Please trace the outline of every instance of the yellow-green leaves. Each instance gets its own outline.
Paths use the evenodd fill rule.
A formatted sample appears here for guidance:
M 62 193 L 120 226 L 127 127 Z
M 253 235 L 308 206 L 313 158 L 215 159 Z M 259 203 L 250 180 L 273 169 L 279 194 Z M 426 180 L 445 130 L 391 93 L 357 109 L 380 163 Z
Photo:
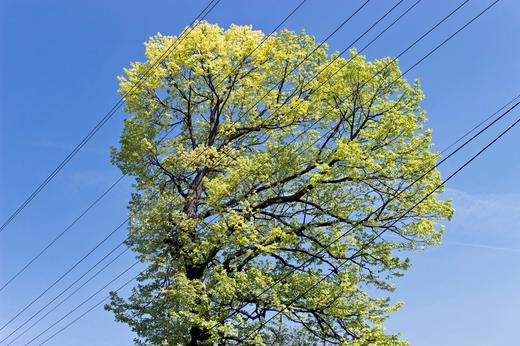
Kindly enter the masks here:
M 326 45 L 319 47 L 312 36 L 285 30 L 264 40 L 265 35 L 249 26 L 232 26 L 226 29 L 202 21 L 179 37 L 156 35 L 145 44 L 145 62 L 131 64 L 120 79 L 120 92 L 125 96 L 127 119 L 113 161 L 122 171 L 137 178 L 130 206 L 129 244 L 148 267 L 128 301 L 114 296 L 110 307 L 117 319 L 132 326 L 143 344 L 233 344 L 241 340 L 250 344 L 310 344 L 327 339 L 343 345 L 401 345 L 398 336 L 385 334 L 383 324 L 388 315 L 399 307 L 387 298 L 372 297 L 365 291 L 368 287 L 382 291 L 394 291 L 393 278 L 401 276 L 410 264 L 398 251 L 439 243 L 443 229 L 439 222 L 452 216 L 451 204 L 433 193 L 410 214 L 403 214 L 441 182 L 439 173 L 433 168 L 439 156 L 431 151 L 431 132 L 424 128 L 425 113 L 420 104 L 424 96 L 417 80 L 410 84 L 402 76 L 396 60 L 385 58 L 368 61 L 353 49 L 346 58 L 328 54 Z M 164 53 L 165 58 L 149 73 L 150 77 L 138 82 Z M 263 327 L 262 322 L 277 312 L 281 316 Z M 384 229 L 387 234 L 373 238 Z

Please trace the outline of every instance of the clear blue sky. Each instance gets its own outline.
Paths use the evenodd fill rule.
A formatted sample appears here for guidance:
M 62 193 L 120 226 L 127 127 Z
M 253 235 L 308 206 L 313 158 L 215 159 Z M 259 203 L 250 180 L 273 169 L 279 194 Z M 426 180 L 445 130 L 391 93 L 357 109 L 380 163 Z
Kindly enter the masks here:
M 7 0 L 0 3 L 0 215 L 2 222 L 118 99 L 116 77 L 129 62 L 143 59 L 143 41 L 155 33 L 176 34 L 204 7 L 207 1 L 61 1 Z M 511 345 L 517 342 L 520 281 L 520 182 L 517 178 L 520 164 L 518 128 L 449 184 L 446 195 L 453 198 L 456 212 L 453 222 L 447 224 L 443 245 L 412 255 L 413 267 L 398 283 L 394 299 L 405 301 L 405 306 L 388 320 L 387 329 L 400 332 L 415 345 Z M 420 77 L 427 97 L 424 104 L 439 150 L 520 91 L 520 49 L 518 43 L 520 3 L 512 0 L 502 0 L 497 6 L 409 75 L 410 79 Z M 120 174 L 109 162 L 109 146 L 117 144 L 124 114 L 119 112 L 0 237 L 0 283 L 4 281 L 49 240 L 58 233 Z M 7 320 L 99 240 L 124 219 L 130 190 L 129 182 L 125 181 L 26 273 L 0 294 L 0 322 Z M 367 52 L 369 58 L 395 55 L 461 1 L 424 0 L 415 10 Z M 251 24 L 267 33 L 300 1 L 254 1 L 222 0 L 208 19 L 225 27 L 231 24 Z M 98 309 L 49 343 L 53 345 L 129 345 L 132 335 L 125 326 L 114 323 L 110 314 Z M 320 40 L 362 1 L 310 0 L 286 25 L 295 31 L 304 28 Z M 404 69 L 491 1 L 472 0 L 461 12 L 401 60 Z M 341 50 L 388 8 L 394 1 L 373 0 L 371 4 L 331 41 L 331 50 Z M 108 271 L 28 335 L 41 330 L 132 262 L 132 255 L 126 255 Z M 97 257 L 125 237 L 124 229 L 98 252 Z M 440 169 L 446 177 L 456 166 L 455 159 Z M 455 158 L 464 159 L 474 146 Z M 70 278 L 56 287 L 61 288 L 70 283 Z M 80 267 L 85 268 L 94 261 L 95 257 Z M 402 8 L 413 2 L 406 0 Z

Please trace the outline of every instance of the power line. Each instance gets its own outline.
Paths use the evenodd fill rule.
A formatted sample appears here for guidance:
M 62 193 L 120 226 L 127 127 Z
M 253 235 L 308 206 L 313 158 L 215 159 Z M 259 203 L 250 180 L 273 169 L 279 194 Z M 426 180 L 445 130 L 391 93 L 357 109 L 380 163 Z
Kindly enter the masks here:
M 374 39 L 367 45 L 364 48 L 368 47 L 371 44 L 392 26 L 399 20 L 414 7 L 421 1 L 419 0 L 414 3 L 409 9 L 395 20 Z M 359 37 L 354 42 L 358 41 L 362 37 L 371 29 L 392 11 L 397 5 L 393 7 L 382 17 Z M 451 12 L 449 16 L 445 17 L 441 22 L 445 21 L 445 20 L 463 6 L 461 4 L 456 10 Z M 341 23 L 339 27 L 343 26 L 347 21 L 353 17 L 351 14 L 346 20 Z M 367 0 L 361 7 L 357 9 L 355 13 L 359 12 L 368 2 Z M 427 34 L 422 35 L 420 39 L 423 39 Z M 334 33 L 338 31 L 338 27 L 332 32 Z M 415 40 L 417 41 L 412 44 L 415 45 L 420 40 Z M 330 33 L 327 39 L 329 39 L 332 35 Z M 305 59 L 306 59 L 311 55 L 308 54 Z M 427 32 L 429 33 L 433 30 L 431 29 Z M 409 46 L 406 51 L 410 49 Z M 341 67 L 344 68 L 346 64 Z M 401 1 L 397 4 L 399 4 L 403 1 Z M 440 24 L 438 24 L 434 27 L 436 27 Z M 346 49 L 342 52 L 344 52 L 348 49 Z M 324 69 L 320 71 L 321 73 Z M 339 71 L 337 69 L 336 73 Z M 327 67 L 331 65 L 329 64 Z
M 41 294 L 36 298 L 4 325 L 0 327 L 0 331 L 4 329 L 8 325 L 22 313 L 33 304 L 42 296 L 62 279 L 74 268 L 85 259 L 89 255 L 87 255 L 79 261 L 48 288 Z M 367 0 L 351 15 L 346 19 L 329 34 L 325 40 L 318 46 L 322 45 L 335 34 L 356 14 L 365 6 L 372 0 Z M 311 54 L 317 50 L 316 47 L 312 52 L 307 55 L 298 65 L 298 66 L 302 64 L 305 60 L 309 58 Z M 112 231 L 111 235 L 124 224 L 130 219 L 128 217 L 122 224 L 118 226 L 116 230 Z M 100 246 L 100 245 L 109 238 L 105 238 L 102 242 L 97 245 L 96 248 Z M 89 254 L 93 252 L 94 251 L 90 251 Z
M 414 208 L 437 190 L 484 151 L 506 133 L 520 121 L 519 119 L 509 127 L 483 149 L 480 151 L 466 163 L 462 166 L 439 185 L 429 194 L 418 202 L 411 210 Z M 422 179 L 423 177 L 445 161 L 461 149 L 479 135 L 519 105 L 520 102 L 518 102 L 498 118 L 476 134 L 438 163 L 419 178 Z M 464 25 L 435 48 L 438 49 L 475 20 L 477 19 L 497 3 L 501 0 L 496 0 Z M 327 248 L 332 245 L 360 224 L 360 222 L 325 247 Z M 433 50 L 422 58 L 410 68 L 404 72 L 405 73 L 417 65 L 431 55 Z M 393 200 L 418 180 L 416 180 L 389 200 Z M 397 222 L 397 221 L 390 226 L 384 228 L 386 229 L 379 234 L 372 241 L 376 239 L 389 228 Z M 381 208 L 378 208 L 367 216 L 363 221 L 367 220 L 367 219 Z M 275 285 L 281 281 L 278 280 L 266 290 L 270 290 Z M 266 322 L 269 321 L 283 311 L 283 309 L 271 318 Z M 294 270 L 284 277 L 285 280 Z M 252 335 L 254 333 L 249 333 L 246 338 Z M 323 277 L 316 285 L 325 279 Z M 332 271 L 326 276 L 330 276 L 333 272 Z M 265 289 L 260 295 L 266 292 Z M 322 249 L 318 254 L 324 250 Z M 467 135 L 466 133 L 463 137 Z
M 377 234 L 378 235 L 368 242 L 370 242 L 379 237 L 394 224 L 396 223 L 441 187 L 448 181 L 488 148 L 509 131 L 520 122 L 520 118 L 519 118 L 490 143 L 489 143 L 454 173 L 453 173 L 433 190 L 426 195 L 418 202 L 411 207 L 389 226 L 384 226 L 385 230 Z M 75 319 L 62 328 L 50 337 L 44 341 L 44 343 L 48 341 L 76 322 L 81 318 L 107 300 L 110 297 L 105 297 L 104 299 L 97 303 Z M 445 159 L 444 158 L 443 162 L 460 150 L 498 121 L 498 119 L 492 123 L 461 145 Z M 312 290 L 316 286 L 330 276 L 334 272 L 331 272 L 316 283 L 301 296 L 303 296 Z M 344 265 L 358 254 L 362 249 L 357 251 L 344 262 L 338 266 L 338 268 Z M 510 112 L 520 104 L 520 102 L 518 102 L 500 116 L 500 119 Z M 136 276 L 128 281 L 122 286 L 114 291 L 116 292 L 136 279 L 138 277 Z M 420 180 L 425 177 L 423 175 L 416 180 L 399 193 L 401 193 Z M 68 313 L 58 321 L 62 320 L 74 312 L 77 308 Z M 467 133 L 458 138 L 460 139 L 466 137 Z M 284 309 L 294 303 L 291 301 Z M 266 324 L 275 317 L 275 316 L 266 321 Z M 87 301 L 84 301 L 79 305 L 82 306 Z M 436 166 L 428 171 L 431 172 Z M 52 326 L 56 325 L 58 322 L 55 322 Z M 344 236 L 344 234 L 338 238 L 339 239 Z M 100 290 L 95 293 L 97 294 L 102 290 Z M 94 296 L 92 296 L 87 299 L 89 300 Z M 364 244 L 365 248 L 368 244 Z M 327 247 L 331 245 L 330 243 Z M 113 282 L 112 280 L 109 284 Z
M 63 299 L 59 302 L 41 317 L 25 330 L 8 343 L 7 345 L 11 345 L 13 343 L 31 329 L 37 324 L 60 306 L 100 274 L 107 268 L 123 255 L 129 251 L 128 246 L 116 256 L 108 262 L 101 268 L 95 273 L 92 275 L 83 283 Z M 0 339 L 0 344 L 2 343 L 15 333 L 22 328 L 41 312 L 45 309 L 65 293 L 69 289 L 73 286 L 91 271 L 90 270 L 87 272 L 71 284 L 65 289 L 57 295 L 50 301 L 36 312 L 33 315 L 20 325 L 8 335 L 1 340 Z M 112 253 L 110 252 L 91 269 L 93 269 L 107 257 Z M 122 243 L 117 246 L 117 249 L 124 244 Z
M 484 124 L 491 119 L 508 106 L 513 103 L 518 99 L 520 98 L 520 93 L 513 98 L 496 111 L 481 121 L 469 130 L 462 136 L 441 150 L 440 153 L 444 153 L 457 144 L 469 135 L 479 128 Z
M 351 58 L 346 61 L 342 66 L 335 71 L 322 83 L 313 90 L 316 91 L 328 82 L 330 78 L 344 68 L 356 57 L 378 39 L 394 25 L 413 9 L 422 0 L 416 0 L 410 7 L 383 30 Z M 370 78 L 361 85 L 361 87 L 365 85 L 381 72 L 382 72 L 396 60 L 423 39 L 437 27 L 465 5 L 470 0 L 466 0 L 432 28 L 395 57 L 392 61 L 379 70 Z M 306 86 L 332 65 L 332 63 L 338 59 L 351 47 L 372 29 L 382 20 L 394 10 L 402 1 L 399 1 L 369 28 L 359 36 L 348 46 L 342 51 L 322 69 L 308 81 L 305 83 L 304 87 Z M 310 127 L 306 129 L 300 134 L 296 136 L 290 141 L 284 145 L 281 149 L 286 148 L 299 137 L 313 126 L 325 117 L 321 117 L 312 123 Z M 282 106 L 287 103 L 294 94 L 292 94 L 277 108 L 276 108 L 271 116 L 266 119 L 266 121 L 273 117 Z M 320 139 L 313 143 L 306 149 L 303 152 L 308 149 Z M 350 94 L 348 97 L 352 96 L 354 94 Z M 217 217 L 210 221 L 214 221 Z M 295 107 L 294 105 L 291 109 Z
M 73 265 L 64 273 L 57 279 L 48 287 L 21 310 L 13 316 L 10 320 L 5 323 L 0 327 L 0 332 L 4 329 L 9 325 L 19 316 L 35 303 L 44 295 L 63 279 L 67 275 L 73 270 L 98 248 L 121 228 L 126 224 L 129 219 L 128 217 L 125 221 L 120 224 L 114 229 L 104 238 L 92 249 Z M 109 255 L 117 249 L 115 248 L 110 251 Z
M 500 0 L 497 0 L 490 5 L 474 17 L 453 34 L 426 54 L 424 57 L 419 60 L 419 63 L 424 61 L 427 57 L 431 56 L 434 52 L 440 48 L 450 40 L 457 34 L 460 33 L 462 28 L 465 28 L 471 23 L 482 15 L 498 2 Z M 478 135 L 484 131 L 498 121 L 501 117 L 495 121 L 482 130 L 476 135 L 469 140 L 465 142 L 462 146 L 437 164 L 432 170 L 434 169 L 443 162 L 456 152 L 473 140 Z M 260 296 L 267 292 L 279 283 L 288 277 L 293 271 L 287 275 L 277 280 L 267 288 L 258 295 Z M 418 65 L 416 62 L 412 67 L 408 69 L 395 80 L 397 80 L 412 69 Z M 338 240 L 357 226 L 356 224 L 348 231 L 343 234 Z M 234 312 L 224 318 L 226 319 L 234 315 L 237 312 Z M 370 217 L 376 213 L 377 209 L 373 212 L 366 217 Z M 216 324 L 208 330 L 210 330 L 218 326 L 218 324 Z M 512 110 L 512 108 L 503 115 L 504 116 Z M 452 11 L 449 15 L 451 15 L 456 12 Z M 514 107 L 518 106 L 517 102 Z M 415 41 L 414 44 L 418 42 L 419 41 Z M 330 243 L 327 247 L 332 245 Z M 456 10 L 460 8 L 459 6 Z M 447 18 L 445 17 L 443 21 Z M 305 262 L 302 264 L 305 265 Z M 433 27 L 437 27 L 437 25 Z M 409 49 L 407 48 L 405 51 Z M 467 134 L 463 135 L 466 136 Z
M 425 59 L 420 60 L 423 61 Z M 428 56 L 430 55 L 429 53 Z M 415 66 L 418 64 L 414 65 Z M 453 37 L 453 36 L 452 35 L 452 37 Z M 438 50 L 438 47 L 437 48 Z
M 410 46 L 402 52 L 399 56 L 403 54 L 409 50 L 412 46 L 416 44 L 425 37 L 443 22 L 463 6 L 467 1 L 466 1 L 460 5 L 453 11 L 447 16 L 445 17 L 438 23 L 432 28 L 429 30 L 418 39 Z M 340 26 L 345 24 L 345 20 Z M 356 13 L 362 8 L 362 7 L 356 11 Z M 366 1 L 363 5 L 363 6 L 366 5 Z M 348 19 L 352 18 L 352 16 L 351 15 Z M 332 33 L 337 32 L 337 28 L 334 32 Z M 330 34 L 328 38 L 332 37 L 331 36 Z M 421 61 L 424 60 L 423 58 Z M 414 6 L 416 5 L 415 3 Z M 418 64 L 414 65 L 415 66 Z
M 39 258 L 55 243 L 66 233 L 86 214 L 108 194 L 108 193 L 126 176 L 122 175 L 106 190 L 95 200 L 78 216 L 59 234 L 41 250 L 30 260 L 17 272 L 0 287 L 0 292 L 2 291 L 12 282 L 20 275 Z
M 375 73 L 369 79 L 362 83 L 360 87 L 364 86 L 393 63 L 433 31 L 441 24 L 463 7 L 470 0 L 466 0 L 447 15 L 440 21 L 417 39 L 410 45 L 402 51 L 387 64 Z M 443 41 L 431 50 L 418 61 L 410 67 L 398 77 L 389 84 L 392 84 L 405 75 L 439 49 L 464 29 L 492 6 L 495 4 L 495 2 L 477 16 L 472 19 Z M 298 135 L 283 147 L 286 147 L 293 142 L 313 126 L 321 121 L 325 117 L 320 117 L 315 121 L 301 134 Z M 328 79 L 333 76 L 348 64 L 353 59 L 349 59 L 344 65 L 337 70 L 325 81 L 317 88 L 319 88 L 327 83 Z M 396 22 L 394 21 L 391 25 L 384 30 L 373 40 L 362 49 L 367 48 L 370 44 L 388 29 L 392 25 Z M 355 93 L 350 93 L 348 97 L 352 96 Z M 412 9 L 417 3 L 417 2 L 412 5 Z M 401 15 L 396 21 L 400 19 Z M 356 56 L 363 50 L 361 50 Z M 315 144 L 315 141 L 311 146 Z M 346 51 L 345 49 L 342 53 Z
M 469 140 L 467 141 L 454 152 L 450 154 L 450 155 L 439 163 L 439 164 L 443 162 L 448 158 L 450 157 L 456 152 L 466 145 L 484 131 L 491 126 L 508 113 L 515 107 L 520 103 L 517 103 L 504 114 L 492 123 L 488 125 L 485 129 L 481 130 L 478 134 L 474 136 Z M 499 1 L 497 0 L 491 5 L 470 21 L 470 23 L 472 22 L 481 15 L 485 12 L 492 6 Z M 439 48 L 445 43 L 449 40 L 445 40 L 442 44 L 437 46 L 435 50 Z M 464 138 L 469 133 L 465 133 L 462 138 Z M 431 55 L 432 51 L 426 55 L 428 56 Z M 466 28 L 465 27 L 470 24 L 467 24 L 462 27 Z M 420 60 L 421 63 L 424 59 L 424 58 Z M 414 64 L 413 67 L 417 66 L 417 64 Z M 458 30 L 457 33 L 461 31 L 462 30 Z M 451 38 L 455 35 L 453 35 L 449 37 Z M 516 124 L 519 120 L 520 122 L 520 119 L 515 123 Z M 406 71 L 408 72 L 410 69 Z M 101 304 L 100 302 L 98 305 Z
M 338 266 L 337 268 L 339 268 L 346 264 L 361 253 L 366 247 L 375 241 L 385 233 L 388 229 L 394 225 L 410 212 L 412 211 L 425 200 L 443 186 L 457 174 L 473 161 L 497 141 L 520 122 L 520 117 L 517 120 L 503 131 L 483 148 L 474 155 L 447 178 L 420 200 L 410 208 L 389 226 L 385 226 L 383 230 L 376 234 L 370 241 L 366 243 L 357 251 Z M 260 328 L 256 328 L 252 332 L 246 335 L 246 339 L 258 331 L 283 311 L 303 297 L 318 285 L 332 275 L 335 272 L 331 271 L 297 297 L 291 301 L 271 317 L 261 324 Z M 240 341 L 242 344 L 244 341 Z
M 363 87 L 380 73 L 384 71 L 391 65 L 397 61 L 401 56 L 405 54 L 437 28 L 469 2 L 469 0 L 465 0 L 458 6 L 447 15 L 444 17 L 432 27 L 418 38 L 411 44 L 394 57 L 390 62 L 380 69 L 375 73 L 367 80 L 360 85 L 360 88 Z M 450 37 L 437 47 L 432 50 L 418 62 L 411 67 L 404 73 L 399 77 L 396 80 L 401 77 L 414 68 L 420 63 L 453 37 Z M 333 73 L 321 84 L 314 90 L 318 89 L 327 83 L 329 79 L 346 66 L 354 58 L 351 58 L 345 62 L 342 66 Z M 321 117 L 314 121 L 311 127 L 318 123 L 324 118 Z M 301 134 L 290 141 L 286 146 L 296 140 Z M 354 96 L 354 92 L 353 92 L 346 97 Z M 374 41 L 371 41 L 365 48 L 370 45 Z M 323 68 L 317 75 L 324 71 Z M 359 53 L 354 56 L 354 57 L 358 57 Z M 341 52 L 343 53 L 348 49 L 346 49 Z M 304 131 L 308 131 L 310 127 Z M 311 81 L 316 77 L 315 75 Z M 386 31 L 384 31 L 380 34 L 382 34 Z M 416 5 L 415 3 L 412 7 Z M 339 58 L 340 54 L 339 56 L 335 58 Z M 281 108 L 280 106 L 277 110 Z M 330 66 L 330 63 L 327 65 Z
M 297 64 L 296 64 L 288 74 L 292 74 L 294 72 L 313 54 L 320 48 L 332 37 L 344 26 L 356 15 L 372 0 L 367 0 L 359 7 L 336 28 L 321 42 Z M 265 97 L 269 95 L 269 93 L 275 89 L 281 82 L 275 84 L 256 102 L 246 110 L 243 114 L 239 116 L 236 122 L 240 121 L 245 115 L 249 114 L 250 111 L 256 108 Z M 275 111 L 281 108 L 281 107 L 288 102 L 287 98 Z M 398 4 L 402 2 L 402 0 L 398 2 Z
M 360 89 L 367 84 L 380 73 L 384 71 L 398 59 L 426 37 L 470 1 L 466 0 L 448 14 L 406 48 L 393 58 L 390 62 L 380 69 L 360 85 Z M 340 68 L 335 71 L 322 83 L 313 90 L 316 91 L 328 82 L 328 80 L 342 69 L 383 34 L 414 7 L 421 1 L 417 0 L 413 5 L 366 45 L 355 55 L 344 63 Z M 393 81 L 390 83 L 392 84 L 409 72 L 455 36 L 477 18 L 473 18 L 470 22 L 467 23 L 444 41 L 431 50 L 417 62 L 409 68 Z M 282 147 L 282 149 L 287 147 L 316 124 L 323 120 L 324 116 L 314 121 L 311 125 L 301 133 L 296 136 L 290 141 Z M 328 63 L 326 67 L 321 70 L 306 83 L 307 85 L 332 64 L 337 59 L 348 50 L 348 46 L 332 61 Z M 274 114 L 290 99 L 287 98 L 282 105 L 275 110 Z M 311 144 L 307 149 L 309 148 L 322 138 L 323 136 L 321 138 Z M 395 8 L 395 6 L 383 16 L 384 17 Z M 361 37 L 369 31 L 374 25 L 366 31 Z M 355 94 L 354 92 L 346 96 L 349 97 Z M 382 17 L 378 22 L 383 19 Z M 358 38 L 355 42 L 360 39 Z M 291 109 L 295 107 L 294 105 Z
M 367 0 L 352 14 L 348 17 L 326 37 L 326 39 L 321 43 L 317 47 L 321 46 L 336 33 L 347 23 L 352 19 L 354 15 L 358 13 L 362 8 L 368 4 L 370 0 Z M 389 11 L 367 30 L 361 35 L 358 38 L 353 44 L 361 38 L 367 33 L 377 24 L 398 6 L 404 0 L 401 0 L 389 10 Z M 45 291 L 28 305 L 8 322 L 7 324 L 11 323 L 14 319 L 22 313 L 37 300 L 54 285 L 58 282 L 55 282 L 52 286 Z M 315 52 L 319 48 L 315 48 L 312 52 L 307 55 L 293 70 L 293 71 L 299 66 Z M 412 7 L 405 12 L 405 15 L 409 11 L 416 5 L 421 1 L 418 0 Z M 393 25 L 397 21 L 394 21 L 389 27 Z M 63 274 L 58 281 L 62 279 L 64 276 Z M 2 330 L 7 325 L 4 325 L 0 330 Z M 128 217 L 124 222 L 125 224 L 128 220 Z M 404 14 L 398 18 L 398 19 L 402 18 Z M 377 38 L 381 36 L 381 34 L 377 36 Z M 371 41 L 371 43 L 375 41 L 375 39 Z M 79 264 L 80 263 L 76 263 L 75 266 Z M 298 6 L 300 6 L 304 3 L 302 3 Z M 288 16 L 285 20 L 290 17 Z M 294 10 L 292 13 L 296 12 Z M 345 48 L 344 52 L 347 50 Z M 327 67 L 331 65 L 329 64 Z M 71 271 L 69 270 L 67 273 Z
M 83 147 L 116 112 L 124 103 L 124 99 L 133 93 L 136 88 L 147 78 L 153 69 L 160 64 L 163 58 L 165 57 L 183 41 L 195 27 L 199 25 L 200 21 L 204 19 L 214 8 L 222 0 L 211 0 L 206 6 L 189 25 L 189 31 L 182 32 L 184 34 L 172 43 L 168 48 L 158 59 L 138 80 L 129 91 L 125 93 L 107 113 L 99 121 L 79 143 L 75 147 L 57 166 L 43 181 L 5 221 L 0 227 L 0 233 L 2 233 L 5 229 L 19 214 L 47 185 L 68 163 Z
M 91 295 L 86 299 L 83 301 L 67 314 L 56 321 L 43 331 L 33 338 L 28 342 L 24 345 L 28 345 L 30 344 L 35 340 L 60 322 L 68 316 L 73 313 L 78 309 L 89 301 L 105 289 L 110 285 L 137 265 L 139 264 L 139 261 L 135 261 L 130 267 L 126 269 L 101 288 Z M 131 280 L 134 280 L 135 276 L 134 278 Z
M 123 175 L 100 197 L 83 213 L 63 232 L 48 245 L 23 268 L 2 287 L 3 288 L 13 281 L 19 275 L 44 252 L 68 230 L 80 218 L 107 193 L 114 186 L 126 175 Z M 25 307 L 9 321 L 5 325 L 0 328 L 0 332 L 1 331 L 22 313 L 26 310 L 38 300 L 49 290 L 65 277 L 66 273 L 67 274 L 84 260 L 88 255 L 92 253 L 91 251 L 64 274 L 49 287 L 41 294 Z M 268 38 L 299 9 L 307 0 L 300 1 L 300 3 L 277 27 L 250 52 L 248 56 L 250 56 L 253 52 L 257 50 L 260 45 Z M 96 246 L 97 249 L 102 243 L 108 239 L 108 237 Z M 113 231 L 110 235 L 114 234 L 115 231 L 121 227 L 121 225 Z M 112 249 L 107 256 L 111 254 L 116 249 Z M 126 223 L 129 219 L 128 218 L 122 223 Z M 346 23 L 343 22 L 340 27 Z M 367 0 L 365 4 L 371 0 Z M 329 39 L 330 37 L 333 35 L 329 35 Z M 247 56 L 243 59 L 247 59 Z M 308 56 L 304 59 L 306 59 L 310 56 Z M 89 271 L 93 269 L 92 267 Z M 85 273 L 83 276 L 87 274 Z M 77 282 L 78 280 L 74 281 Z
M 77 317 L 59 330 L 46 339 L 39 344 L 42 345 L 46 343 L 56 336 L 75 323 L 80 319 L 102 304 L 107 300 L 109 299 L 109 295 L 102 300 L 97 303 L 86 311 Z M 126 282 L 115 290 L 114 289 L 114 293 L 119 291 L 128 285 L 136 279 L 137 279 L 138 275 L 136 275 L 131 279 Z
M 416 45 L 469 2 L 469 0 L 465 0 L 457 7 L 417 39 L 410 45 L 396 56 L 387 64 L 376 72 L 367 80 L 360 85 L 360 89 L 363 87 L 380 73 L 384 71 L 398 59 Z M 391 27 L 421 1 L 418 0 L 404 13 L 386 28 L 384 30 L 352 57 L 345 62 L 342 66 L 335 71 L 322 83 L 313 90 L 316 91 L 328 82 L 330 78 L 344 68 L 365 49 L 368 47 Z M 314 76 L 308 81 L 307 81 L 303 87 L 307 86 L 311 82 L 327 69 L 336 60 L 350 48 L 347 47 Z M 319 123 L 325 117 L 319 117 L 308 127 L 301 133 L 297 135 L 290 141 L 284 145 L 281 149 L 286 148 L 302 135 L 311 129 L 314 125 Z M 403 76 L 452 38 L 451 36 L 450 38 L 432 50 L 417 63 L 399 76 L 396 80 Z M 295 95 L 296 91 L 295 91 L 277 108 L 274 111 L 270 118 L 274 117 L 278 110 L 289 101 L 291 97 Z M 354 44 L 356 42 L 376 25 L 374 25 L 354 41 Z M 395 6 L 387 12 L 378 22 L 381 20 L 397 6 Z M 354 95 L 354 91 L 346 97 Z M 297 106 L 292 106 L 291 110 L 295 108 Z M 298 105 L 303 101 L 301 98 Z
M 123 174 L 93 202 L 70 224 L 36 255 L 30 260 L 16 273 L 6 282 L 0 287 L 0 292 L 16 279 L 22 273 L 57 241 L 75 224 L 83 217 L 99 202 L 118 184 L 128 175 Z M 244 61 L 249 57 L 268 39 L 275 34 L 277 30 L 301 8 L 308 0 L 303 0 L 268 34 L 268 35 L 262 39 L 260 43 L 243 58 L 241 63 L 236 66 L 230 73 L 220 80 L 220 81 L 216 86 L 220 85 L 225 79 L 232 75 L 232 74 L 237 68 L 239 69 L 243 61 Z M 160 140 L 163 140 L 169 133 L 168 133 Z M 173 131 L 173 129 L 169 131 L 169 132 Z

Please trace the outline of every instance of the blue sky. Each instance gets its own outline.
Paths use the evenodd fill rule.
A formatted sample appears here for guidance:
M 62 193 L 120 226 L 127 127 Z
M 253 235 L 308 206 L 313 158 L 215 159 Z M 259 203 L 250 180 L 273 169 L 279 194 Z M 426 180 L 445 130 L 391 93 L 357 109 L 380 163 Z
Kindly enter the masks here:
M 206 5 L 206 1 L 179 2 L 158 0 L 146 3 L 139 1 L 21 1 L 7 0 L 0 3 L 0 202 L 0 220 L 4 220 L 107 111 L 118 99 L 116 77 L 129 62 L 143 59 L 143 41 L 155 33 L 176 34 Z M 519 137 L 516 129 L 448 185 L 446 195 L 453 198 L 456 213 L 452 222 L 447 224 L 443 245 L 412 254 L 412 269 L 398 283 L 394 299 L 406 301 L 404 307 L 390 318 L 387 324 L 388 330 L 399 332 L 415 345 L 507 345 L 516 343 L 517 312 L 520 308 L 520 270 L 516 264 L 520 259 L 520 181 L 516 178 L 520 167 Z M 520 4 L 512 0 L 503 0 L 488 13 L 408 75 L 409 79 L 420 78 L 427 97 L 423 104 L 427 112 L 434 141 L 440 149 L 520 92 L 520 50 L 518 42 Z M 119 112 L 0 236 L 0 279 L 2 283 L 65 226 L 118 177 L 119 173 L 109 162 L 109 146 L 117 144 L 124 114 Z M 0 294 L 0 322 L 5 322 L 124 219 L 130 182 L 125 180 L 29 270 Z M 369 59 L 397 54 L 461 1 L 424 0 L 417 8 L 366 52 Z M 223 0 L 207 19 L 226 27 L 232 24 L 250 24 L 268 33 L 299 1 L 251 1 Z M 98 309 L 50 342 L 54 345 L 128 345 L 133 336 L 125 326 L 114 323 L 110 314 Z M 319 39 L 323 38 L 359 5 L 361 1 L 309 0 L 285 26 L 295 31 L 304 28 Z M 400 60 L 404 70 L 491 1 L 472 0 L 460 12 Z M 330 41 L 331 50 L 341 50 L 389 8 L 395 1 L 372 0 L 368 7 Z M 28 340 L 132 263 L 132 254 L 126 254 L 112 267 L 28 334 Z M 443 166 L 440 171 L 446 176 L 466 157 L 494 133 L 490 134 Z M 126 236 L 123 229 L 73 273 L 78 273 Z M 35 308 L 44 304 L 56 292 L 71 282 L 72 277 L 58 285 Z M 35 310 L 28 310 L 12 327 L 20 323 Z M 406 0 L 399 12 L 413 2 Z M 515 112 L 501 126 L 514 118 Z

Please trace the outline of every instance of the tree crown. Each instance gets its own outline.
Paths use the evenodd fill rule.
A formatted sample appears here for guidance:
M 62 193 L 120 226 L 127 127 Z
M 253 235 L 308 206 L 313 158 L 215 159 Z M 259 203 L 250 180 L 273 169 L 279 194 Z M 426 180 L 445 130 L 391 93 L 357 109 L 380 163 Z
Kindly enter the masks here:
M 385 334 L 381 325 L 390 312 L 399 307 L 387 298 L 374 297 L 367 293 L 370 288 L 393 291 L 392 278 L 400 276 L 410 263 L 398 251 L 438 243 L 443 230 L 436 223 L 451 216 L 451 204 L 432 194 L 414 212 L 399 220 L 400 215 L 441 182 L 437 169 L 403 192 L 404 188 L 434 166 L 439 155 L 431 151 L 431 132 L 424 129 L 425 113 L 419 105 L 424 96 L 417 81 L 410 84 L 402 77 L 397 63 L 389 58 L 368 61 L 353 49 L 348 59 L 331 54 L 310 35 L 285 30 L 268 38 L 250 26 L 231 26 L 228 30 L 201 21 L 184 38 L 156 35 L 145 44 L 146 62 L 132 64 L 120 79 L 120 93 L 132 92 L 125 97 L 127 114 L 119 148 L 113 150 L 113 162 L 125 173 L 137 178 L 130 205 L 129 244 L 147 266 L 128 301 L 114 294 L 110 306 L 118 320 L 129 324 L 139 336 L 136 342 L 168 345 L 183 344 L 231 344 L 241 341 L 252 344 L 286 344 L 324 340 L 331 343 L 399 344 L 398 336 Z M 142 83 L 137 82 L 173 43 L 174 48 Z M 381 237 L 370 243 L 376 231 L 386 227 L 394 237 Z M 334 273 L 307 294 L 302 294 L 329 271 Z M 262 322 L 278 311 L 280 316 L 264 326 Z

